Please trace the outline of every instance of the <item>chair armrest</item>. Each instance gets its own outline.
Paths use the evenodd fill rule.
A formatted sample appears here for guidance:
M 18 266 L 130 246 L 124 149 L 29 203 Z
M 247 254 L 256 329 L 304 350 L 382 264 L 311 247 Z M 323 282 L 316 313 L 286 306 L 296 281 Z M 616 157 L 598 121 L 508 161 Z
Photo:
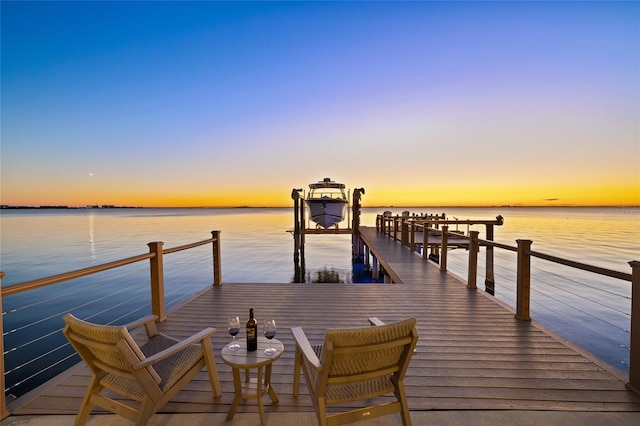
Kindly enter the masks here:
M 123 325 L 129 330 L 132 330 L 153 321 L 154 323 L 158 318 L 158 316 L 154 315 L 149 315 L 144 317 L 127 324 Z
M 301 327 L 295 327 L 291 329 L 297 348 L 299 348 L 303 355 L 316 369 L 320 369 L 322 366 L 309 341 Z
M 371 317 L 367 319 L 372 326 L 378 326 L 385 325 L 385 323 L 378 318 L 376 317 Z
M 209 337 L 217 331 L 215 328 L 208 327 L 197 333 L 143 360 L 132 365 L 133 369 L 142 369 L 170 356 Z

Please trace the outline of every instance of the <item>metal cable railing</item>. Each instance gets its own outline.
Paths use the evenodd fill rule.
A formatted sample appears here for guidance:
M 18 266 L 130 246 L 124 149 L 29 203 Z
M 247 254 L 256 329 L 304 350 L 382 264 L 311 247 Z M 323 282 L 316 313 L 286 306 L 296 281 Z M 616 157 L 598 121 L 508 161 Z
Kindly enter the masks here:
M 539 261 L 532 264 L 531 271 L 531 308 L 534 318 L 568 340 L 576 342 L 578 335 L 588 335 L 598 339 L 604 348 L 588 347 L 591 352 L 625 371 L 629 368 L 629 359 L 631 287 L 626 284 L 614 286 L 616 280 L 630 278 L 630 274 L 626 274 L 617 272 L 598 277 L 600 272 L 609 270 L 589 265 L 589 270 L 579 274 L 579 278 L 543 267 L 543 262 L 549 262 L 558 269 L 563 266 L 555 262 L 558 258 L 550 256 L 539 256 Z M 517 259 L 513 256 L 506 256 L 507 251 L 494 250 L 494 260 L 500 263 L 495 269 L 495 296 L 513 307 L 517 296 L 513 285 L 517 278 Z M 468 266 L 468 253 L 462 251 L 458 253 L 449 253 L 447 269 L 465 278 Z M 478 266 L 477 276 L 482 278 L 485 274 L 484 251 L 481 251 Z M 563 263 L 566 268 L 571 268 L 582 263 L 567 260 Z M 503 244 L 493 243 L 494 247 L 502 248 Z M 584 345 L 587 338 L 578 344 Z M 588 310 L 585 306 L 594 307 Z
M 429 258 L 440 263 L 441 270 L 449 270 L 467 279 L 469 288 L 475 288 L 479 277 L 485 276 L 486 291 L 515 307 L 517 319 L 530 320 L 530 312 L 535 312 L 537 320 L 564 337 L 604 359 L 611 365 L 624 365 L 629 375 L 629 386 L 635 389 L 640 388 L 640 369 L 631 366 L 637 364 L 640 351 L 640 333 L 631 334 L 632 323 L 640 328 L 640 321 L 631 314 L 632 306 L 640 310 L 640 261 L 629 261 L 633 274 L 608 269 L 531 250 L 531 240 L 516 240 L 517 248 L 493 241 L 493 227 L 502 225 L 502 216 L 497 216 L 495 221 L 448 220 L 444 215 L 412 215 L 405 211 L 402 216 L 378 215 L 376 222 L 377 230 L 413 250 L 420 249 L 424 258 Z M 516 261 L 499 267 L 503 269 L 512 269 L 506 286 L 501 285 L 496 260 L 501 258 L 495 254 L 498 249 L 517 253 Z M 554 268 L 568 267 L 573 269 L 569 275 L 582 276 L 590 274 L 588 279 L 560 280 L 564 276 L 533 265 L 532 259 L 546 261 Z M 469 253 L 463 261 L 455 262 L 455 255 L 448 253 L 451 247 L 465 247 Z M 600 282 L 610 279 L 627 282 L 615 290 L 604 290 L 600 287 L 611 287 Z M 467 225 L 467 234 L 448 231 L 448 225 L 453 225 L 457 228 L 459 224 Z M 479 232 L 468 225 L 485 225 L 486 240 L 479 239 Z M 485 247 L 486 254 L 484 262 L 479 262 L 481 247 Z M 610 343 L 605 349 L 591 340 Z M 574 334 L 577 328 L 582 330 L 582 336 Z M 450 256 L 452 260 L 453 268 L 447 265 Z M 609 348 L 615 355 L 609 356 Z M 505 300 L 504 294 L 511 300 Z
M 85 319 L 93 319 L 105 324 L 126 323 L 150 313 L 153 309 L 149 284 L 149 269 L 137 263 L 142 260 L 151 259 L 157 254 L 149 253 L 7 287 L 1 289 L 3 306 L 2 319 L 4 344 L 3 349 L 3 376 L 4 381 L 3 410 L 5 398 L 11 400 L 38 386 L 78 362 L 79 358 L 62 334 L 62 316 L 69 312 L 77 313 Z M 176 306 L 211 283 L 203 276 L 209 269 L 203 265 L 211 265 L 211 250 L 189 250 L 211 243 L 218 244 L 218 233 L 214 230 L 214 238 L 164 250 L 161 254 L 168 254 L 183 251 L 182 255 L 172 255 L 172 263 L 164 266 L 167 277 L 161 284 L 165 308 Z M 214 268 L 219 267 L 218 250 L 214 247 Z M 219 284 L 216 280 L 219 272 L 214 270 L 214 284 Z M 189 267 L 179 267 L 180 259 Z M 50 286 L 64 281 L 63 285 Z

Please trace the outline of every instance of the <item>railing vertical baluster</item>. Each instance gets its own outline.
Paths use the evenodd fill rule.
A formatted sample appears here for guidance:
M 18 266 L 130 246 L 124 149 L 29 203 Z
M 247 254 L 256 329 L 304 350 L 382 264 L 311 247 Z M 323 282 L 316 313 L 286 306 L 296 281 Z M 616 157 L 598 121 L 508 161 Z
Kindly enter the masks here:
M 629 375 L 629 381 L 627 386 L 636 393 L 640 394 L 640 261 L 632 261 L 628 263 L 632 267 L 631 316 L 630 350 Z
M 447 256 L 448 234 L 448 226 L 444 224 L 442 228 L 441 240 L 441 244 L 440 267 L 440 271 L 447 271 Z
M 4 330 L 2 310 L 2 280 L 5 275 L 5 272 L 0 272 L 0 340 L 0 391 L 1 389 L 0 398 L 0 419 L 3 419 L 9 416 L 9 413 L 6 407 L 5 392 L 5 380 L 4 375 L 5 371 L 4 364 Z
M 469 231 L 469 257 L 468 274 L 467 287 L 471 289 L 476 289 L 477 271 L 477 259 L 479 248 L 479 240 L 478 242 L 479 232 L 477 231 Z
M 151 299 L 152 313 L 153 314 L 158 316 L 158 322 L 166 321 L 164 285 L 163 260 L 163 249 L 162 251 L 163 242 L 151 242 L 147 244 L 150 248 L 150 252 L 156 254 L 150 260 Z
M 218 286 L 222 285 L 221 262 L 221 248 L 220 233 L 219 229 L 214 231 L 211 231 L 213 240 L 212 242 L 213 262 L 213 285 Z M 298 249 L 300 248 L 298 245 Z
M 531 240 L 516 240 L 517 244 L 517 285 L 516 308 L 516 318 L 527 321 L 531 320 L 530 315 L 530 265 L 531 261 L 530 256 L 530 249 L 532 242 Z

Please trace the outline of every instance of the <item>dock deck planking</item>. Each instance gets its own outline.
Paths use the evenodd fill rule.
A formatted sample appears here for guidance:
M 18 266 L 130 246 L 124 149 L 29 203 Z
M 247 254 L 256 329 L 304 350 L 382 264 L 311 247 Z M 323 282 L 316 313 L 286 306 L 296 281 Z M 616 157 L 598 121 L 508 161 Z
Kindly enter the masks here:
M 289 412 L 314 411 L 303 380 L 299 398 L 292 397 L 294 345 L 290 327 L 302 326 L 312 343 L 321 343 L 326 328 L 368 326 L 367 317 L 376 316 L 387 323 L 411 316 L 416 317 L 420 338 L 405 381 L 410 410 L 546 410 L 579 411 L 640 411 L 640 397 L 626 388 L 622 373 L 592 357 L 535 323 L 516 320 L 512 310 L 480 290 L 467 289 L 465 283 L 384 236 L 380 238 L 364 229 L 369 243 L 402 280 L 402 284 L 253 284 L 227 283 L 222 286 L 208 288 L 173 310 L 158 329 L 177 338 L 184 338 L 209 325 L 219 330 L 212 337 L 223 395 L 213 401 L 206 373 L 202 372 L 169 402 L 160 412 L 169 413 L 227 413 L 233 398 L 233 383 L 230 368 L 220 359 L 220 350 L 232 339 L 226 332 L 226 318 L 231 315 L 248 316 L 248 307 L 254 307 L 258 321 L 275 318 L 278 326 L 277 338 L 285 344 L 285 352 L 273 366 L 272 383 L 280 398 L 279 404 L 265 403 L 266 412 Z M 9 405 L 12 414 L 73 414 L 77 411 L 89 380 L 89 369 L 80 365 Z M 244 401 L 237 411 L 257 413 L 256 401 Z

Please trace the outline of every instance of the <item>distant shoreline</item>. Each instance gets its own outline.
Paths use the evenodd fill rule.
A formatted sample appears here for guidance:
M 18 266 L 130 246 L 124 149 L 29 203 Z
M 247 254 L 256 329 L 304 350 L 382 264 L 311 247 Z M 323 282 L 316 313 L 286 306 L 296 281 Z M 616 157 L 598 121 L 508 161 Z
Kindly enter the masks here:
M 291 208 L 291 206 L 250 206 L 246 205 L 236 206 L 156 206 L 152 207 L 132 206 L 98 205 L 82 207 L 59 205 L 24 206 L 0 205 L 0 210 L 62 210 L 66 209 L 71 210 L 88 210 L 127 209 L 268 209 L 272 208 L 274 209 Z M 412 206 L 397 206 L 393 205 L 369 206 L 361 206 L 365 208 L 395 209 L 399 208 L 414 209 L 437 208 L 542 208 L 640 208 L 640 205 L 497 205 L 475 206 L 456 205 Z

